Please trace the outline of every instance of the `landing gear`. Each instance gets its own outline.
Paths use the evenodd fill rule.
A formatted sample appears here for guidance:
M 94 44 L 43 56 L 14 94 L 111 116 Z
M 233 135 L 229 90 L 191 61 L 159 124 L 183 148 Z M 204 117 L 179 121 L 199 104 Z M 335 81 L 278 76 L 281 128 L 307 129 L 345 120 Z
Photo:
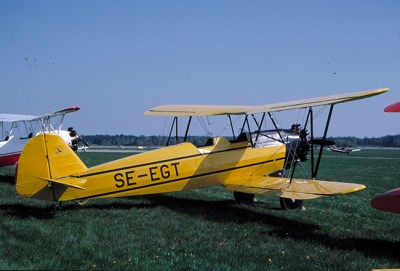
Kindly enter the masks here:
M 255 199 L 255 194 L 252 194 L 240 192 L 234 191 L 234 196 L 236 203 L 253 204 L 257 201 Z
M 49 211 L 52 213 L 56 213 L 58 211 L 62 209 L 62 203 L 60 202 L 56 203 L 58 204 L 54 204 L 49 207 Z
M 296 209 L 304 210 L 303 204 L 303 200 L 299 200 L 287 198 L 282 198 L 281 196 L 280 200 L 280 204 L 282 209 L 287 210 L 298 210 Z

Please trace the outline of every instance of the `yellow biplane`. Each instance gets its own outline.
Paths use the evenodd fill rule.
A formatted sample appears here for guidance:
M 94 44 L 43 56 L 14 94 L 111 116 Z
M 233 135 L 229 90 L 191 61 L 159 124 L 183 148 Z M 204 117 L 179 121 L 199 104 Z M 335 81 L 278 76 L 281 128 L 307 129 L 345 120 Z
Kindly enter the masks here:
M 89 168 L 81 161 L 77 155 L 59 136 L 51 134 L 42 134 L 31 139 L 24 148 L 17 167 L 16 189 L 20 196 L 57 202 L 74 201 L 83 202 L 89 199 L 133 196 L 164 193 L 216 186 L 223 186 L 234 193 L 235 199 L 239 202 L 252 202 L 255 194 L 275 196 L 279 197 L 283 209 L 301 209 L 304 200 L 350 193 L 365 189 L 364 185 L 350 183 L 323 181 L 316 180 L 317 173 L 322 153 L 323 147 L 332 143 L 326 139 L 328 128 L 334 105 L 345 102 L 366 98 L 388 92 L 387 88 L 373 90 L 259 106 L 230 106 L 174 105 L 159 106 L 146 111 L 144 115 L 157 116 L 170 116 L 174 119 L 171 129 L 170 136 L 175 127 L 177 133 L 175 144 L 159 149 L 142 153 Z M 226 115 L 232 126 L 231 116 L 240 114 L 244 119 L 239 132 L 236 136 L 232 127 L 232 137 L 219 137 L 211 138 L 201 147 L 187 141 L 189 127 L 193 117 Z M 272 114 L 274 112 L 294 109 L 307 109 L 307 116 L 304 126 L 296 125 L 286 130 L 278 128 Z M 329 110 L 322 139 L 314 138 L 313 129 L 314 107 L 326 106 Z M 295 179 L 292 172 L 288 177 L 282 173 L 287 169 L 293 169 L 301 162 L 306 160 L 310 151 L 312 174 L 309 179 Z M 178 117 L 188 117 L 187 127 L 182 142 L 178 142 Z M 263 130 L 263 125 L 269 117 L 273 129 Z M 316 144 L 320 145 L 316 161 L 314 161 L 314 148 Z M 310 134 L 305 127 L 311 128 Z

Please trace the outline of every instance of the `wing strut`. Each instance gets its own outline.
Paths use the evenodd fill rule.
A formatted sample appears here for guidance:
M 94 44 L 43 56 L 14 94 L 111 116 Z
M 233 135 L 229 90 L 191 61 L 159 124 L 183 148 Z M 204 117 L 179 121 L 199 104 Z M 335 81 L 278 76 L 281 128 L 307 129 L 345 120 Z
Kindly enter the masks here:
M 313 115 L 313 111 L 312 107 L 310 107 L 308 116 L 307 117 L 307 118 L 310 117 L 310 121 L 311 145 L 311 168 L 312 176 L 314 179 L 314 142 L 314 134 Z
M 174 127 L 175 124 L 176 126 L 176 143 L 178 143 L 178 121 L 177 117 L 174 117 L 173 123 L 172 123 L 170 131 L 166 145 L 167 146 L 169 146 L 169 142 L 171 137 L 172 131 Z
M 257 125 L 257 132 L 255 140 L 256 143 L 258 139 L 258 137 L 259 137 L 262 126 L 263 121 L 264 123 L 265 115 L 265 111 L 262 116 L 262 118 L 260 122 L 260 124 L 258 124 L 258 123 L 254 117 L 254 114 L 253 117 Z
M 188 134 L 189 129 L 191 122 L 192 116 L 190 116 L 188 122 L 185 134 L 184 141 L 185 142 L 186 142 Z
M 314 170 L 313 168 L 313 172 L 312 177 L 315 180 L 317 175 L 320 162 L 322 156 L 323 148 L 325 144 L 323 144 L 320 146 L 319 155 L 318 153 L 317 163 Z M 328 116 L 323 137 L 323 142 L 325 142 L 327 135 L 330 122 L 332 113 L 333 111 L 334 104 L 331 104 L 330 107 Z
M 228 116 L 230 122 L 231 130 L 233 135 L 233 139 L 236 140 L 236 138 L 233 125 L 232 121 L 231 116 L 230 114 L 226 115 Z
M 268 114 L 275 128 L 278 133 L 282 143 L 284 143 L 284 139 L 283 139 L 280 131 L 271 113 L 269 111 Z
M 249 122 L 248 117 L 248 116 L 246 113 L 241 130 L 241 133 L 243 133 L 246 125 L 247 123 L 247 128 L 249 133 L 250 133 L 249 139 L 251 146 L 255 147 L 254 146 L 254 144 L 251 135 L 251 131 Z

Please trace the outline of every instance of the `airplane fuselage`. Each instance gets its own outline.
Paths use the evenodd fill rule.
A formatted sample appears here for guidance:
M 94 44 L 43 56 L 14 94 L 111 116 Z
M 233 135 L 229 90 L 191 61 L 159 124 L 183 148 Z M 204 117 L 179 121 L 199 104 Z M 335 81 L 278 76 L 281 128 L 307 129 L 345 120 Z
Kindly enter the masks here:
M 49 187 L 47 181 L 40 181 L 36 187 L 36 192 L 28 191 L 34 193 L 37 198 L 40 192 L 40 199 L 63 201 L 93 198 L 121 197 L 130 196 L 171 192 L 221 185 L 228 181 L 234 181 L 238 178 L 245 179 L 250 183 L 252 175 L 256 176 L 265 175 L 281 170 L 284 166 L 286 151 L 285 143 L 259 148 L 252 148 L 248 141 L 235 143 L 230 142 L 224 138 L 216 138 L 215 145 L 198 148 L 191 143 L 184 143 L 132 156 L 96 166 L 69 176 L 77 183 L 81 182 L 81 189 L 60 187 L 55 186 Z
M 16 136 L 13 135 L 9 136 L 5 139 L 6 140 L 0 141 L 0 167 L 14 165 L 18 162 L 19 157 L 25 144 L 26 144 L 29 139 L 30 138 L 20 138 Z

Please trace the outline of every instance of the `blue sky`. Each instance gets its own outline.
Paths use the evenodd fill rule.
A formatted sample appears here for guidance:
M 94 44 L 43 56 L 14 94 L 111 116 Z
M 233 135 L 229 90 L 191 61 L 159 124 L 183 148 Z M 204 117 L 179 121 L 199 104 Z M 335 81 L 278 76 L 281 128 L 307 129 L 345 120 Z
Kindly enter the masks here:
M 373 137 L 400 133 L 400 114 L 382 112 L 385 106 L 400 100 L 400 0 L 329 1 L 142 1 L 39 1 L 2 0 L 0 4 L 0 113 L 39 115 L 72 106 L 80 106 L 81 110 L 67 116 L 65 125 L 72 126 L 81 134 L 111 134 L 155 135 L 164 134 L 165 118 L 144 116 L 144 111 L 154 106 L 164 104 L 203 104 L 258 105 L 387 87 L 391 89 L 387 94 L 336 106 L 330 128 L 330 136 L 344 136 Z M 294 121 L 289 112 L 276 116 L 284 127 Z

